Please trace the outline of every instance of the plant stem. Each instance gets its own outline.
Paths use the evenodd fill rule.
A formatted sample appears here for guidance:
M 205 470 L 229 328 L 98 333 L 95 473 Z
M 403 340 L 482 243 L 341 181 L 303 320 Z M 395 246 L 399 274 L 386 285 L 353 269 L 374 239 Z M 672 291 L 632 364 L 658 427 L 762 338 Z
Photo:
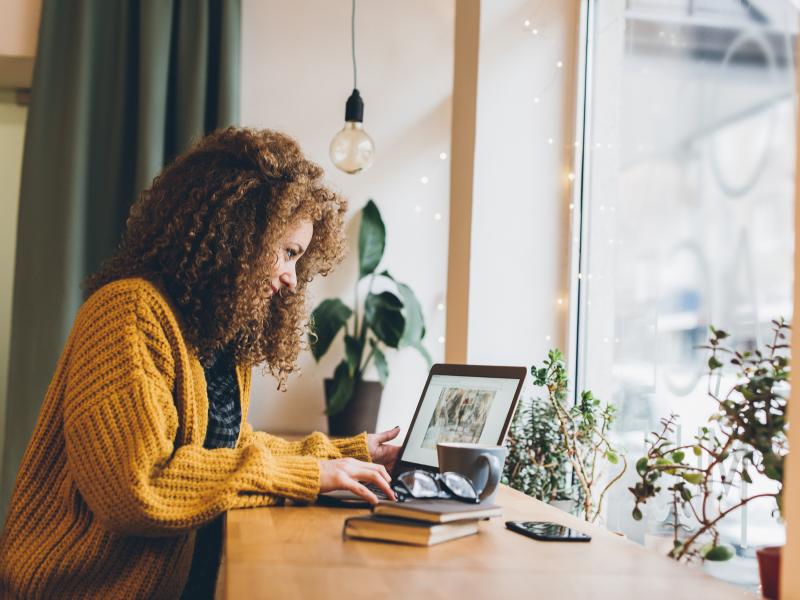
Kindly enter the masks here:
M 681 552 L 676 556 L 676 560 L 680 560 L 687 552 L 690 546 L 704 533 L 713 528 L 719 521 L 732 512 L 740 508 L 755 499 L 769 497 L 776 498 L 778 494 L 772 493 L 763 493 L 754 495 L 742 500 L 737 504 L 723 511 L 716 517 L 712 520 L 707 522 L 704 516 L 704 522 L 702 527 L 697 531 L 683 544 Z
M 621 457 L 623 462 L 623 467 L 617 475 L 611 480 L 608 483 L 601 492 L 598 498 L 597 507 L 592 519 L 593 523 L 601 513 L 603 501 L 607 493 L 613 485 L 617 483 L 623 476 L 627 470 L 627 466 L 628 464 L 624 453 Z
M 359 303 L 358 288 L 360 281 L 356 281 L 354 288 L 354 311 L 353 309 L 354 320 L 353 337 L 358 339 L 359 325 Z
M 360 366 L 359 372 L 362 373 L 365 371 L 368 365 L 374 354 L 374 350 L 376 349 L 372 345 L 369 353 L 366 359 L 361 367 Z

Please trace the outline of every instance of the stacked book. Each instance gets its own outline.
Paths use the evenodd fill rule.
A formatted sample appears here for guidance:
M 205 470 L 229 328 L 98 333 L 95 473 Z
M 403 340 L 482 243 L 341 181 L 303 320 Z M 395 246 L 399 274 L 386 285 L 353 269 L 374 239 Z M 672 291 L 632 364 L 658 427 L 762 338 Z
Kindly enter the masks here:
M 478 533 L 478 520 L 501 516 L 501 507 L 491 504 L 468 504 L 453 500 L 411 500 L 401 503 L 383 500 L 373 507 L 371 515 L 351 517 L 346 520 L 344 526 L 344 537 L 359 538 L 427 546 Z

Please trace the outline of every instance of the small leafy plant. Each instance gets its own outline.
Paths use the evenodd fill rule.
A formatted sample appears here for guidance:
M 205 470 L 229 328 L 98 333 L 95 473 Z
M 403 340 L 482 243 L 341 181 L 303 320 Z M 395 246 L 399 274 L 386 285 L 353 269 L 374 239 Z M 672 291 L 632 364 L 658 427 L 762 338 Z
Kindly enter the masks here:
M 535 396 L 521 399 L 514 416 L 507 440 L 508 453 L 502 482 L 528 495 L 546 502 L 557 500 L 572 500 L 571 476 L 558 422 L 554 409 L 548 400 Z
M 730 506 L 723 508 L 722 500 L 731 488 L 741 488 L 742 483 L 752 483 L 752 474 L 757 473 L 782 484 L 785 457 L 788 452 L 786 413 L 790 364 L 786 339 L 790 326 L 781 318 L 773 321 L 773 339 L 765 351 L 742 352 L 723 346 L 723 340 L 729 338 L 728 332 L 710 327 L 709 344 L 701 347 L 712 351 L 709 360 L 708 394 L 718 404 L 718 410 L 690 444 L 678 445 L 672 440 L 678 421 L 677 414 L 661 420 L 661 428 L 650 435 L 646 455 L 637 461 L 636 470 L 640 478 L 630 490 L 636 499 L 632 517 L 640 521 L 643 517 L 641 506 L 660 492 L 663 480 L 673 506 L 673 547 L 668 554 L 671 558 L 688 562 L 696 560 L 727 560 L 733 556 L 733 549 L 720 543 L 718 523 L 733 512 L 758 498 L 774 498 L 780 510 L 782 487 L 777 492 L 743 495 Z M 712 390 L 713 379 L 719 380 L 725 359 L 735 370 L 736 382 L 724 396 Z M 696 527 L 682 540 L 678 508 L 696 522 Z
M 600 516 L 604 499 L 608 491 L 623 475 L 627 467 L 626 458 L 615 450 L 608 437 L 610 427 L 615 417 L 615 408 L 608 404 L 604 405 L 588 390 L 582 392 L 579 401 L 573 405 L 568 405 L 568 378 L 562 353 L 557 349 L 552 349 L 541 367 L 531 366 L 534 384 L 547 390 L 547 399 L 534 398 L 530 404 L 522 406 L 515 415 L 509 438 L 509 452 L 503 480 L 510 485 L 543 500 L 571 499 L 577 502 L 585 519 L 593 522 Z M 620 471 L 604 484 L 605 474 L 604 464 L 617 465 L 622 460 Z M 571 485 L 573 478 L 578 486 Z
M 373 360 L 382 386 L 386 383 L 389 373 L 385 352 L 386 347 L 395 349 L 407 347 L 415 348 L 430 365 L 432 359 L 422 344 L 425 333 L 425 326 L 420 303 L 411 289 L 406 285 L 395 280 L 387 270 L 375 273 L 384 255 L 386 234 L 384 222 L 375 203 L 370 199 L 362 210 L 359 234 L 359 274 L 355 286 L 355 308 L 350 308 L 338 298 L 326 299 L 311 314 L 312 331 L 309 336 L 312 353 L 317 362 L 327 352 L 338 333 L 343 329 L 345 357 L 336 368 L 333 375 L 333 386 L 326 410 L 327 414 L 333 415 L 343 410 L 352 397 L 357 383 L 362 380 L 365 371 Z M 373 288 L 376 278 L 380 278 L 397 292 L 385 291 L 374 293 Z M 359 290 L 366 286 L 363 305 L 359 303 Z

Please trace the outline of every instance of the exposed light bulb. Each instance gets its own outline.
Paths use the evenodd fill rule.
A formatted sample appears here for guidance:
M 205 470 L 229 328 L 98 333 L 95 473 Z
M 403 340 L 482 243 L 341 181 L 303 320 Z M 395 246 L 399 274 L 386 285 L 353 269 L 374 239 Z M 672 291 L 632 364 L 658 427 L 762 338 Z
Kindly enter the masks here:
M 347 173 L 354 174 L 368 169 L 374 161 L 374 143 L 363 127 L 363 119 L 364 103 L 357 89 L 354 89 L 346 104 L 345 124 L 342 130 L 334 136 L 329 149 L 330 157 L 335 166 Z

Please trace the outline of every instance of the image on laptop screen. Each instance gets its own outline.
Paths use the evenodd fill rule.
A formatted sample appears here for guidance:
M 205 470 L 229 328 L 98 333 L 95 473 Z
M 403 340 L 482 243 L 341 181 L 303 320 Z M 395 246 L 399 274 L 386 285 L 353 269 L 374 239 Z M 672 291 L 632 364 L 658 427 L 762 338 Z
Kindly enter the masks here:
M 431 378 L 404 451 L 401 460 L 433 467 L 438 465 L 436 444 L 440 442 L 474 443 L 492 445 L 497 444 L 510 409 L 519 383 L 519 379 L 435 374 Z

